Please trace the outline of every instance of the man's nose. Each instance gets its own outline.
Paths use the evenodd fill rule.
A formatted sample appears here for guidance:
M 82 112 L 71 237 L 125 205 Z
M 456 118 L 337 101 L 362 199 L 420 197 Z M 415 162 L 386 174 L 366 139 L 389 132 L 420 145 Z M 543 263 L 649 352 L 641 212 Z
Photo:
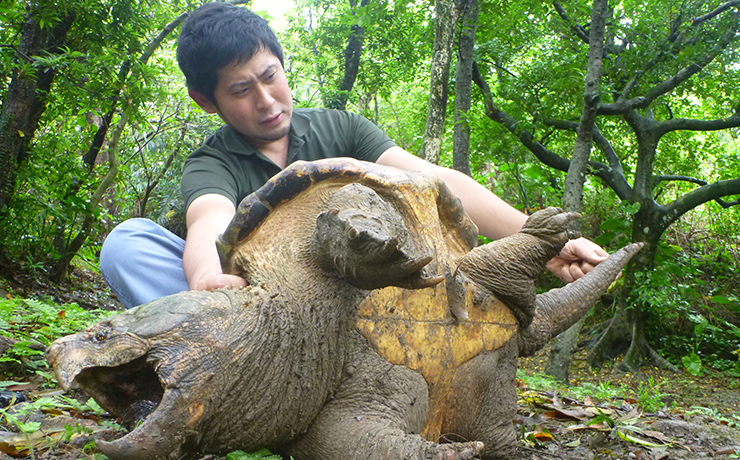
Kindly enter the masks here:
M 270 108 L 274 104 L 275 100 L 272 96 L 268 86 L 258 85 L 256 89 L 256 102 L 257 108 L 261 110 L 263 109 Z

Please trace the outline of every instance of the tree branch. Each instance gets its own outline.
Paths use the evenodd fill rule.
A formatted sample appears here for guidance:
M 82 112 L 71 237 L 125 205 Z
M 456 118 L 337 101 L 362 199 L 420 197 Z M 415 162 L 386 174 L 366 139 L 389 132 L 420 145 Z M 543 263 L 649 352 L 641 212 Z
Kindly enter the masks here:
M 740 198 L 729 202 L 722 199 L 723 197 L 740 195 L 740 178 L 737 179 L 722 180 L 709 184 L 704 185 L 694 190 L 683 195 L 667 205 L 663 207 L 661 212 L 662 220 L 660 224 L 664 229 L 669 226 L 684 214 L 700 205 L 713 200 L 724 208 L 740 205 Z M 704 182 L 699 180 L 696 183 Z
M 567 23 L 571 24 L 571 29 L 575 34 L 578 38 L 586 44 L 590 43 L 589 35 L 585 28 L 571 19 L 570 17 L 559 2 L 553 2 L 553 6 L 561 18 Z
M 712 120 L 703 120 L 676 118 L 664 121 L 659 123 L 659 131 L 661 136 L 667 132 L 683 130 L 700 131 L 713 131 L 726 129 L 740 127 L 740 112 L 736 111 L 731 117 Z
M 696 26 L 705 21 L 713 18 L 717 16 L 727 10 L 733 7 L 740 5 L 740 0 L 731 0 L 721 5 L 714 10 L 708 13 L 698 17 L 692 18 L 691 23 L 692 26 Z
M 569 166 L 569 160 L 563 158 L 549 150 L 539 143 L 529 131 L 519 128 L 519 122 L 508 114 L 499 109 L 493 101 L 492 94 L 489 86 L 480 73 L 476 62 L 473 65 L 473 80 L 480 89 L 484 97 L 486 115 L 491 119 L 502 125 L 513 134 L 517 137 L 517 139 L 539 159 L 548 166 L 561 171 L 566 172 Z
M 606 139 L 600 131 L 597 125 L 594 125 L 593 140 L 595 144 L 606 158 L 610 168 L 615 172 L 623 176 L 624 175 L 621 163 L 609 141 Z M 557 129 L 566 130 L 576 132 L 579 124 L 578 122 L 563 120 L 544 120 L 544 123 Z
M 109 169 L 92 195 L 88 204 L 89 213 L 85 218 L 78 233 L 65 249 L 66 253 L 56 262 L 54 269 L 54 276 L 58 279 L 62 278 L 66 272 L 72 259 L 77 253 L 86 240 L 93 222 L 96 210 L 108 189 L 113 182 L 119 170 L 120 162 L 117 151 L 121 135 L 129 120 L 130 115 L 129 111 L 123 110 L 120 118 L 111 136 L 107 149 Z M 138 64 L 145 65 L 154 52 L 168 34 L 172 32 L 189 14 L 183 13 L 165 26 L 161 32 L 148 45 L 138 60 Z
M 701 179 L 696 178 L 687 176 L 677 175 L 657 175 L 653 177 L 654 181 L 654 186 L 661 182 L 668 181 L 678 181 L 689 182 L 694 183 L 700 185 L 707 185 L 707 182 Z
M 736 39 L 737 35 L 737 24 L 730 28 L 714 47 L 698 60 L 692 63 L 680 70 L 673 76 L 657 84 L 643 96 L 637 97 L 630 99 L 626 99 L 628 94 L 627 90 L 631 91 L 634 85 L 639 78 L 639 73 L 636 73 L 623 91 L 622 96 L 617 102 L 611 103 L 606 103 L 601 105 L 598 112 L 599 115 L 616 115 L 625 114 L 632 110 L 644 108 L 648 106 L 659 97 L 671 91 L 699 72 L 707 65 L 713 61 L 726 47 Z M 648 65 L 653 66 L 656 62 L 651 61 Z
M 593 137 L 597 109 L 601 99 L 601 82 L 603 70 L 603 57 L 606 18 L 608 14 L 608 0 L 594 0 L 592 9 L 589 51 L 584 93 L 584 103 L 571 158 L 571 163 L 566 177 L 563 198 L 563 210 L 581 212 L 586 169 L 594 142 Z M 580 231 L 580 223 L 574 223 L 568 227 Z
M 473 63 L 473 80 L 480 89 L 484 97 L 486 116 L 496 122 L 502 125 L 514 135 L 529 150 L 544 164 L 552 168 L 567 173 L 571 161 L 546 148 L 534 138 L 531 132 L 519 127 L 520 122 L 503 111 L 494 103 L 490 87 L 480 73 L 477 64 Z M 628 198 L 632 194 L 632 189 L 621 172 L 621 167 L 617 170 L 598 162 L 588 161 L 589 173 L 603 180 L 623 200 Z

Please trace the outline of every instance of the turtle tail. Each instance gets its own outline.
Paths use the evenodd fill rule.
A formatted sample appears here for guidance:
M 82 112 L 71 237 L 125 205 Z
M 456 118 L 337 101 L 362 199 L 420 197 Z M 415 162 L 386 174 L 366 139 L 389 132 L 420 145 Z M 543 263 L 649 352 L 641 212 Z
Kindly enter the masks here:
M 529 356 L 544 346 L 549 340 L 567 329 L 578 321 L 593 305 L 617 277 L 622 269 L 632 257 L 643 247 L 643 243 L 632 243 L 616 252 L 581 278 L 561 288 L 537 295 L 535 302 L 535 317 L 529 326 L 520 330 L 518 337 L 519 356 Z

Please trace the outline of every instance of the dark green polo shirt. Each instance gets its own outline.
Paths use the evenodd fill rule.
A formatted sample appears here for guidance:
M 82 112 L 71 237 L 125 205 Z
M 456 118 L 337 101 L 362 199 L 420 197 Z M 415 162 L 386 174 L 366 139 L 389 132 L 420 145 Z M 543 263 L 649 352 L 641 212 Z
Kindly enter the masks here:
M 260 187 L 281 170 L 278 166 L 257 150 L 237 132 L 225 125 L 205 141 L 204 145 L 190 155 L 184 166 L 181 189 L 187 209 L 196 197 L 213 192 L 225 196 L 236 205 L 245 197 Z M 301 160 L 310 161 L 334 157 L 349 157 L 374 163 L 385 150 L 396 145 L 384 132 L 367 119 L 357 114 L 342 111 L 323 109 L 294 109 L 291 122 L 288 158 L 288 164 Z

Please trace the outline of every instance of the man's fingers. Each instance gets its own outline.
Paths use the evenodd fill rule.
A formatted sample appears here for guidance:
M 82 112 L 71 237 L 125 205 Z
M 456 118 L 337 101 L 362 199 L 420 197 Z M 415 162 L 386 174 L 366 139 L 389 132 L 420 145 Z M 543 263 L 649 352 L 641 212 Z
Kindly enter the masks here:
M 606 259 L 610 255 L 595 243 L 585 238 L 577 238 L 579 239 L 569 241 L 563 252 L 567 252 L 571 259 L 581 259 L 586 261 L 593 265 L 596 265 Z
M 232 275 L 221 275 L 224 277 L 219 280 L 224 284 L 220 287 L 230 288 L 245 287 L 247 284 L 246 280 L 240 277 Z
M 572 280 L 576 280 L 580 278 L 585 274 L 580 265 L 580 264 L 576 263 L 572 263 L 568 268 L 569 268 L 569 273 Z M 567 282 L 571 282 L 573 281 L 569 281 Z
M 592 270 L 595 266 L 590 263 L 586 261 L 585 261 L 580 264 L 580 269 L 583 274 L 585 274 Z
M 220 275 L 212 276 L 200 281 L 196 286 L 194 290 L 211 290 L 221 288 L 226 288 L 245 287 L 247 284 L 246 280 L 240 277 L 233 275 L 218 274 Z

